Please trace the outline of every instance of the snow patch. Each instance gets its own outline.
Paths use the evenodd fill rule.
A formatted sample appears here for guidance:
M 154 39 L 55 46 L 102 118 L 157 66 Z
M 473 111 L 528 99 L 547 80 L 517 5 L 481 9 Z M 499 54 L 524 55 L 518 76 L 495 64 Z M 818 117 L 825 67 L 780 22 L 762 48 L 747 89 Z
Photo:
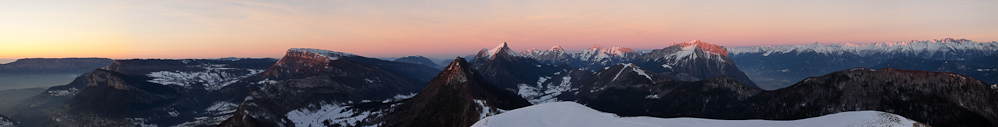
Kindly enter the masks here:
M 175 117 L 181 114 L 175 110 L 172 110 L 168 112 L 169 115 L 173 117 Z
M 493 108 L 487 106 L 485 100 L 482 100 L 474 99 L 474 102 L 478 104 L 480 107 L 481 111 L 479 119 L 483 119 L 489 116 L 497 115 L 498 114 L 507 111 L 501 109 L 495 108 L 495 110 L 493 110 Z
M 543 83 L 549 79 L 553 78 L 551 77 L 539 77 L 539 78 L 536 84 L 538 85 L 536 86 L 541 86 L 542 84 Z
M 659 95 L 655 94 L 652 94 L 647 96 L 644 98 L 651 99 L 659 99 L 660 98 Z
M 255 83 L 257 84 L 274 84 L 278 82 L 276 80 L 272 80 L 268 78 L 257 82 Z
M 668 69 L 673 69 L 672 66 L 665 64 L 663 64 L 662 67 Z
M 235 112 L 239 105 L 238 104 L 222 101 L 220 102 L 216 102 L 212 105 L 205 109 L 205 111 L 216 115 L 225 114 L 229 114 Z
M 530 98 L 538 96 L 542 94 L 541 92 L 537 92 L 540 90 L 538 88 L 524 84 L 519 84 L 517 94 L 525 98 Z
M 398 101 L 411 98 L 415 96 L 418 93 L 412 93 L 408 94 L 398 94 L 393 97 L 394 98 L 387 99 L 383 101 L 382 102 L 382 103 L 386 103 L 391 102 Z
M 561 82 L 551 82 L 545 85 L 539 84 L 535 86 L 524 84 L 519 84 L 517 94 L 526 99 L 533 104 L 536 104 L 561 101 L 556 98 L 561 94 L 566 92 L 578 90 L 578 88 L 572 88 L 571 84 L 572 84 L 570 76 L 566 76 L 561 78 Z M 551 77 L 547 77 L 547 81 Z
M 73 96 L 79 92 L 79 89 L 75 88 L 71 88 L 67 90 L 60 90 L 46 91 L 52 96 Z
M 153 79 L 147 81 L 165 85 L 176 85 L 190 88 L 194 85 L 203 85 L 205 90 L 211 91 L 220 89 L 223 87 L 236 82 L 240 79 L 254 75 L 262 72 L 265 70 L 257 69 L 247 69 L 243 70 L 232 68 L 224 68 L 225 64 L 205 64 L 201 65 L 191 66 L 192 67 L 199 67 L 205 69 L 204 71 L 193 71 L 189 72 L 185 71 L 166 71 L 152 72 L 146 75 L 153 78 Z M 248 71 L 248 74 L 241 75 L 233 74 L 231 73 L 235 71 Z M 262 80 L 260 83 L 265 83 Z

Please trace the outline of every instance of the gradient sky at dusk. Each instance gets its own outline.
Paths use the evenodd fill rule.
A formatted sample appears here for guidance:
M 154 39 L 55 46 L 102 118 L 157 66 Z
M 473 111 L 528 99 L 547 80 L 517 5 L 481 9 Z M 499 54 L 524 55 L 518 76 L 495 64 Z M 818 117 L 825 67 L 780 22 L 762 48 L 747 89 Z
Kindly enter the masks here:
M 300 47 L 325 49 L 374 57 L 395 57 L 409 55 L 422 55 L 432 57 L 449 57 L 474 53 L 483 48 L 489 48 L 506 41 L 514 50 L 521 51 L 531 48 L 546 49 L 554 45 L 561 45 L 572 53 L 595 45 L 628 47 L 636 49 L 653 49 L 665 47 L 675 42 L 698 40 L 728 46 L 743 46 L 821 43 L 860 43 L 939 39 L 949 37 L 983 41 L 998 41 L 998 0 L 855 0 L 803 1 L 798 0 L 706 1 L 580 1 L 576 0 L 524 1 L 507 0 L 495 1 L 369 1 L 297 0 L 289 1 L 195 0 L 137 1 L 123 0 L 67 1 L 45 0 L 0 0 L 0 58 L 72 57 L 155 58 L 281 57 L 288 48 Z

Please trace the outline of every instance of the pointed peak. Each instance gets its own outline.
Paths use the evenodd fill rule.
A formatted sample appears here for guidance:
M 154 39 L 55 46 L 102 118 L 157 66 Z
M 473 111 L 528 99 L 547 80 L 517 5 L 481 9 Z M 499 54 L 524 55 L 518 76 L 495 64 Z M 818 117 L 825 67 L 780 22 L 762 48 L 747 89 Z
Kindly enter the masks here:
M 563 46 L 557 45 L 555 45 L 548 50 L 550 51 L 563 51 L 565 50 L 561 47 Z
M 517 55 L 516 53 L 509 48 L 506 42 L 503 42 L 503 43 L 491 49 L 484 49 L 482 50 L 487 50 L 487 54 L 483 54 L 486 56 L 490 58 L 499 55 L 497 54 L 513 55 Z
M 601 50 L 602 48 L 603 47 L 597 44 L 594 45 L 594 46 L 589 49 L 590 50 Z
M 461 57 L 457 57 L 446 67 L 445 68 L 446 71 L 458 70 L 462 70 L 466 68 L 470 68 L 470 64 L 463 58 Z

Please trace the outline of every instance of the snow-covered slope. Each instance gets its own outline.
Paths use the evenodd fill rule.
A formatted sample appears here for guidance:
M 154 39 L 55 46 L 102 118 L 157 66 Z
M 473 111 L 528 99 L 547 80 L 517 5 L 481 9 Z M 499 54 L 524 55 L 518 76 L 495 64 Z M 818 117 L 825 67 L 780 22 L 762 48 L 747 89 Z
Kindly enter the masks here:
M 202 64 L 200 65 L 188 66 L 194 68 L 201 68 L 204 70 L 189 71 L 171 70 L 152 72 L 145 75 L 153 78 L 148 82 L 151 82 L 166 85 L 177 85 L 190 88 L 194 85 L 202 85 L 205 90 L 211 91 L 220 89 L 239 80 L 259 73 L 265 71 L 261 69 L 233 68 L 225 67 L 225 64 Z
M 783 121 L 771 120 L 722 120 L 695 118 L 666 118 L 644 117 L 620 117 L 610 113 L 600 112 L 577 103 L 571 102 L 556 102 L 554 103 L 546 103 L 522 108 L 509 111 L 505 113 L 488 117 L 475 123 L 472 127 L 611 127 L 726 127 L 841 127 L 865 127 L 869 126 L 886 127 L 901 127 L 928 126 L 894 114 L 876 111 L 859 111 L 845 112 L 798 120 Z

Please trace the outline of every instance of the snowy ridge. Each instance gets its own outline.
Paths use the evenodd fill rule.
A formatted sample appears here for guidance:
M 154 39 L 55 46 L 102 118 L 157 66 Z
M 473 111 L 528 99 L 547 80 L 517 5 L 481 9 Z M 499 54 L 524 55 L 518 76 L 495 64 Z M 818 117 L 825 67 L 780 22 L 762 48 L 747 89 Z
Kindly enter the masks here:
M 612 81 L 616 80 L 625 69 L 630 68 L 633 70 L 631 71 L 638 73 L 638 75 L 641 75 L 645 77 L 649 80 L 653 82 L 655 81 L 644 71 L 645 70 L 638 68 L 640 67 L 635 66 L 631 63 L 625 63 L 627 64 L 622 64 L 620 65 L 624 65 L 623 69 L 616 75 Z
M 348 53 L 338 52 L 320 49 L 306 48 L 291 48 L 288 52 L 296 51 L 301 52 L 305 52 L 314 53 L 322 56 L 327 57 L 331 60 L 336 60 L 340 58 L 340 57 L 355 56 L 357 56 L 356 55 Z
M 857 111 L 845 112 L 810 118 L 798 120 L 720 120 L 696 118 L 666 118 L 644 117 L 620 117 L 610 113 L 600 112 L 580 104 L 572 102 L 555 102 L 535 105 L 513 110 L 493 116 L 487 117 L 475 123 L 472 127 L 607 127 L 611 126 L 616 127 L 864 127 L 868 126 L 887 127 L 909 127 L 919 125 L 925 125 L 897 115 L 876 111 Z
M 594 46 L 587 50 L 577 53 L 572 53 L 573 57 L 579 59 L 583 61 L 605 61 L 605 59 L 613 59 L 613 58 L 625 55 L 628 53 L 637 53 L 637 52 L 629 48 L 625 48 L 616 46 L 609 48 L 602 48 L 602 46 L 596 45 L 594 45 Z
M 519 54 L 521 55 L 529 57 L 535 57 L 539 56 L 550 55 L 565 54 L 565 52 L 563 48 L 559 45 L 556 45 L 554 46 L 548 50 L 542 51 L 543 50 L 538 50 L 535 48 L 530 49 L 522 52 Z
M 957 39 L 947 38 L 942 40 L 922 41 L 918 41 L 914 40 L 910 41 L 874 43 L 866 44 L 854 44 L 850 43 L 840 44 L 830 44 L 826 45 L 817 43 L 797 45 L 775 46 L 766 46 L 744 47 L 730 48 L 729 52 L 735 55 L 746 53 L 764 53 L 764 56 L 774 53 L 790 53 L 795 51 L 800 52 L 814 52 L 824 54 L 836 54 L 851 53 L 863 56 L 875 55 L 879 53 L 892 52 L 906 53 L 910 54 L 927 53 L 934 53 L 942 51 L 961 50 L 978 50 L 983 51 L 998 52 L 998 42 L 993 41 L 989 42 L 976 42 L 965 39 Z
M 265 70 L 253 69 L 224 68 L 225 64 L 203 64 L 201 65 L 189 66 L 203 68 L 205 71 L 164 71 L 152 72 L 145 75 L 154 78 L 147 81 L 165 85 L 177 85 L 190 88 L 194 85 L 203 85 L 205 90 L 211 91 L 220 89 L 223 87 L 236 82 L 240 79 L 254 75 L 262 72 Z M 248 73 L 243 75 L 233 74 L 233 72 L 238 72 L 241 71 L 247 71 Z

